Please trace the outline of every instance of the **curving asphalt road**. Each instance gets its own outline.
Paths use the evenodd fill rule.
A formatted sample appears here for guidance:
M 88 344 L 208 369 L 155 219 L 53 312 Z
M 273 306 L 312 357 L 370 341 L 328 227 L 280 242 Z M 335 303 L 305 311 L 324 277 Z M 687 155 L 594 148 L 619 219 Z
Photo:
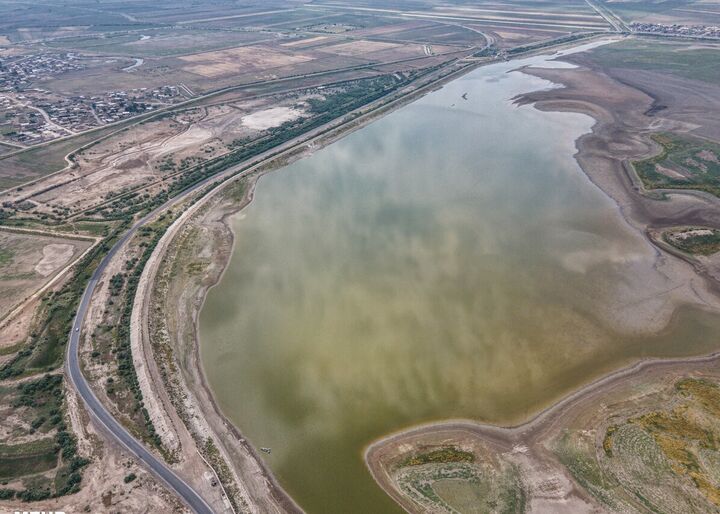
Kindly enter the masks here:
M 150 468 L 153 473 L 162 480 L 197 514 L 210 514 L 214 512 L 201 496 L 149 451 L 122 426 L 96 397 L 81 370 L 79 356 L 80 331 L 89 307 L 92 296 L 102 274 L 112 259 L 124 244 L 134 235 L 137 230 L 155 216 L 162 209 L 168 207 L 168 203 L 152 211 L 137 222 L 110 249 L 94 272 L 82 296 L 70 333 L 66 363 L 67 374 L 92 416 L 111 436 Z M 174 199 L 172 203 L 219 177 L 215 176 L 204 180 Z
M 65 367 L 69 378 L 92 416 L 111 436 L 140 460 L 190 507 L 196 514 L 213 514 L 213 510 L 197 492 L 179 477 L 164 463 L 144 447 L 143 443 L 139 441 L 120 424 L 94 394 L 81 369 L 79 355 L 80 334 L 92 297 L 100 278 L 111 261 L 117 253 L 137 231 L 141 227 L 150 221 L 161 211 L 179 202 L 194 192 L 213 182 L 222 182 L 233 176 L 240 176 L 252 170 L 267 160 L 297 146 L 306 144 L 307 140 L 334 128 L 334 121 L 326 125 L 318 128 L 256 156 L 252 161 L 232 166 L 225 171 L 202 180 L 144 216 L 133 225 L 109 250 L 93 273 L 81 298 L 70 333 Z
M 270 158 L 275 157 L 287 151 L 303 145 L 326 132 L 336 130 L 347 124 L 356 123 L 357 119 L 343 121 L 341 117 L 258 155 L 250 161 L 233 166 L 218 174 L 205 179 L 192 186 L 164 204 L 156 208 L 136 222 L 109 250 L 93 273 L 81 298 L 70 333 L 65 366 L 67 375 L 82 399 L 91 416 L 105 429 L 108 434 L 138 458 L 197 514 L 213 514 L 213 510 L 197 492 L 179 477 L 164 463 L 149 451 L 119 423 L 94 394 L 81 369 L 79 355 L 80 334 L 93 294 L 102 275 L 110 262 L 124 245 L 140 228 L 151 220 L 161 211 L 177 203 L 199 189 L 213 182 L 221 183 L 232 177 L 238 177 L 252 171 Z M 408 94 L 418 94 L 436 87 L 436 83 L 465 72 L 471 66 L 452 72 L 416 89 L 411 89 Z M 375 106 L 384 107 L 404 100 L 406 93 L 386 103 L 381 101 Z M 374 106 L 363 114 L 370 114 L 375 110 Z M 367 109 L 367 105 L 359 109 Z
M 232 177 L 238 177 L 253 170 L 267 160 L 300 145 L 328 130 L 335 130 L 333 121 L 325 126 L 320 127 L 256 156 L 252 161 L 232 166 L 225 171 L 202 180 L 144 216 L 133 225 L 109 250 L 93 273 L 81 298 L 70 332 L 65 368 L 68 376 L 92 416 L 108 434 L 133 454 L 141 461 L 188 505 L 196 514 L 213 514 L 213 510 L 197 492 L 179 477 L 164 463 L 144 447 L 143 443 L 139 441 L 120 424 L 94 394 L 81 369 L 79 355 L 80 334 L 92 297 L 100 278 L 115 255 L 140 228 L 151 220 L 161 211 L 181 201 L 191 194 L 213 182 L 221 183 Z

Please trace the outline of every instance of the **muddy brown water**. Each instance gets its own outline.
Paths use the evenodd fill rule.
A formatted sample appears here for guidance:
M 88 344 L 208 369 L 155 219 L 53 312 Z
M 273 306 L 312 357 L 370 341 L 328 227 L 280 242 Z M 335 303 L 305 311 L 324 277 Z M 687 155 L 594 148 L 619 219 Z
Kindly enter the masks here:
M 497 423 L 516 423 L 593 378 L 640 357 L 699 354 L 717 347 L 720 318 L 693 305 L 682 305 L 668 323 L 664 318 L 674 285 L 653 267 L 657 254 L 621 217 L 616 206 L 588 180 L 573 158 L 576 138 L 590 130 L 594 120 L 579 114 L 540 112 L 531 106 L 517 107 L 509 100 L 518 94 L 552 86 L 548 82 L 512 70 L 523 64 L 548 65 L 544 56 L 481 68 L 300 161 L 260 179 L 253 203 L 231 221 L 236 232 L 235 252 L 221 283 L 211 290 L 201 315 L 201 353 L 207 376 L 223 410 L 257 447 L 271 447 L 272 454 L 263 455 L 283 486 L 310 513 L 380 513 L 400 511 L 373 482 L 362 461 L 363 447 L 380 436 L 418 423 L 451 418 L 466 418 Z

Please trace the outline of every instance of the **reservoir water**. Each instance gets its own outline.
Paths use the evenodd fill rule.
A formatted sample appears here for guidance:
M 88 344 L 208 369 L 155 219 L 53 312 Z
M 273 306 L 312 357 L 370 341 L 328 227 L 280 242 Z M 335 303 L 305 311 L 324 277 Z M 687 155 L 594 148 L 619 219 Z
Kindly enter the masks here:
M 466 418 L 498 423 L 518 422 L 592 378 L 640 357 L 702 353 L 714 346 L 720 323 L 717 317 L 690 305 L 678 309 L 668 323 L 663 310 L 672 304 L 674 284 L 653 267 L 658 254 L 624 222 L 615 204 L 589 181 L 574 159 L 576 138 L 590 130 L 594 120 L 579 114 L 541 112 L 531 106 L 516 107 L 510 100 L 518 94 L 554 86 L 545 81 L 513 70 L 524 64 L 548 65 L 546 56 L 482 67 L 304 159 L 260 179 L 253 203 L 231 220 L 236 234 L 234 254 L 222 281 L 210 292 L 200 318 L 201 352 L 206 374 L 222 409 L 256 447 L 272 447 L 271 455 L 262 455 L 285 488 L 310 513 L 371 513 L 400 512 L 373 482 L 362 461 L 363 450 L 373 439 L 418 423 L 451 418 Z

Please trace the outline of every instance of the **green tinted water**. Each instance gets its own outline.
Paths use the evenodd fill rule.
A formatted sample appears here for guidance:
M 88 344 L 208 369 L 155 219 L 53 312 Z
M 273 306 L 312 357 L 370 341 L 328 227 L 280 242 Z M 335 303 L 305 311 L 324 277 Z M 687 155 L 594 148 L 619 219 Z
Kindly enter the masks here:
M 640 356 L 697 353 L 711 348 L 720 328 L 719 318 L 689 307 L 680 310 L 666 329 L 651 336 L 638 334 L 666 306 L 664 291 L 674 287 L 652 268 L 656 253 L 623 223 L 614 204 L 586 178 L 573 159 L 575 138 L 591 128 L 593 120 L 583 115 L 540 112 L 530 106 L 517 108 L 508 101 L 517 94 L 549 86 L 547 82 L 511 70 L 521 64 L 517 62 L 484 67 L 297 163 L 260 179 L 253 204 L 234 219 L 235 252 L 222 282 L 211 291 L 201 315 L 202 357 L 208 378 L 224 411 L 255 445 L 273 448 L 267 460 L 284 487 L 311 513 L 358 513 L 395 512 L 399 509 L 375 486 L 362 461 L 363 447 L 383 434 L 426 421 L 457 417 L 497 422 L 518 421 L 585 381 Z

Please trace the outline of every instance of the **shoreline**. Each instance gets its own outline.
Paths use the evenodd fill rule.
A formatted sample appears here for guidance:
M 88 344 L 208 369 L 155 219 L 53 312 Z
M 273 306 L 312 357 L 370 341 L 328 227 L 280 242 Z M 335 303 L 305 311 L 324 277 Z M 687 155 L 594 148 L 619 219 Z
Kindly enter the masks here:
M 533 414 L 531 418 L 517 425 L 507 426 L 485 424 L 469 420 L 448 420 L 414 426 L 385 436 L 369 444 L 364 451 L 365 462 L 379 486 L 392 498 L 398 501 L 396 495 L 379 481 L 373 467 L 378 462 L 373 456 L 381 446 L 407 436 L 456 428 L 471 429 L 506 442 L 510 440 L 507 432 L 511 432 L 513 440 L 534 430 L 541 430 L 548 423 L 552 426 L 559 416 L 595 394 L 624 382 L 628 378 L 669 366 L 680 367 L 695 364 L 713 362 L 720 359 L 720 351 L 707 355 L 676 358 L 655 358 L 643 359 L 601 376 L 564 396 Z M 215 415 L 222 421 L 222 425 L 239 441 L 263 468 L 265 476 L 284 497 L 289 499 L 296 510 L 301 510 L 280 486 L 275 477 L 253 447 L 242 435 L 240 431 L 223 413 L 209 385 L 200 354 L 201 338 L 199 324 L 199 317 L 210 289 L 220 283 L 234 254 L 235 233 L 230 219 L 248 206 L 253 199 L 257 182 L 262 175 L 286 166 L 288 162 L 252 175 L 250 184 L 243 200 L 240 204 L 223 213 L 221 221 L 229 238 L 229 248 L 223 247 L 224 252 L 212 256 L 214 263 L 222 269 L 211 283 L 197 293 L 203 299 L 192 311 L 192 322 L 195 328 L 195 343 L 192 348 L 195 367 L 190 373 L 196 373 L 199 379 L 198 383 L 209 400 Z M 539 110 L 578 112 L 591 116 L 595 121 L 591 132 L 580 136 L 576 141 L 577 152 L 574 156 L 588 178 L 608 196 L 614 199 L 602 186 L 597 183 L 581 163 L 586 138 L 595 134 L 596 128 L 601 122 L 593 113 L 575 108 L 559 109 L 557 105 L 550 107 L 552 101 L 537 100 L 530 103 Z M 409 99 L 402 99 L 398 106 L 382 106 L 367 119 L 338 134 L 332 136 L 317 147 L 323 147 L 402 106 L 416 99 L 415 94 Z M 426 89 L 423 95 L 456 78 L 454 73 Z M 641 231 L 646 239 L 661 256 L 667 255 L 653 241 L 650 236 Z M 290 160 L 302 158 L 307 151 L 303 150 L 293 155 Z M 477 69 L 477 65 L 462 69 L 459 75 Z M 622 216 L 629 223 L 621 203 L 616 201 Z M 676 258 L 692 265 L 691 261 L 675 254 Z M 202 200 L 215 196 L 215 192 Z M 717 284 L 708 278 L 708 283 Z M 223 186 L 235 181 L 227 181 Z
M 250 185 L 241 202 L 225 209 L 219 221 L 223 225 L 227 241 L 212 257 L 213 263 L 221 269 L 209 283 L 194 291 L 193 296 L 199 297 L 200 301 L 190 306 L 192 312 L 190 316 L 193 328 L 192 347 L 188 349 L 191 356 L 191 362 L 186 367 L 179 363 L 182 371 L 174 373 L 172 379 L 179 379 L 184 390 L 195 398 L 182 400 L 191 404 L 191 409 L 216 419 L 204 419 L 211 434 L 224 445 L 226 439 L 217 436 L 224 433 L 230 436 L 232 441 L 240 445 L 250 461 L 249 465 L 257 467 L 251 480 L 237 472 L 239 464 L 236 459 L 228 458 L 227 448 L 221 450 L 223 461 L 238 478 L 234 484 L 244 491 L 243 500 L 250 500 L 252 511 L 263 512 L 272 507 L 272 512 L 302 512 L 302 510 L 284 490 L 255 449 L 243 436 L 241 432 L 223 413 L 209 385 L 200 354 L 199 316 L 209 290 L 221 280 L 233 253 L 235 236 L 229 219 L 246 207 L 253 199 L 256 182 L 262 175 L 280 169 L 314 151 L 322 148 L 376 120 L 406 105 L 480 66 L 493 63 L 482 61 L 466 61 L 451 64 L 450 70 L 437 70 L 429 73 L 430 81 L 410 85 L 403 95 L 389 99 L 384 98 L 360 108 L 330 122 L 328 129 L 299 136 L 296 143 L 234 176 L 198 200 L 187 215 L 177 220 L 163 237 L 157 247 L 164 246 L 164 250 L 151 257 L 146 266 L 151 276 L 143 279 L 155 282 L 157 270 L 167 257 L 167 251 L 183 228 L 190 225 L 199 212 L 209 206 L 210 211 L 222 207 L 227 190 L 240 180 L 248 180 Z M 257 490 L 256 478 L 270 486 L 270 498 L 263 494 L 251 499 L 244 486 L 248 481 L 253 482 L 253 489 Z M 158 396 L 170 395 L 164 378 L 156 373 L 150 386 L 164 390 Z M 144 336 L 140 344 L 143 350 L 157 362 L 154 349 L 149 347 L 149 343 Z M 143 312 L 143 325 L 147 327 L 148 317 L 147 312 Z M 172 416 L 165 407 L 160 417 Z M 197 398 L 198 393 L 203 396 L 204 402 Z M 203 408 L 210 404 L 210 413 Z M 438 78 L 437 71 L 445 71 Z M 191 430 L 185 421 L 184 428 Z M 136 297 L 136 303 L 143 300 Z
M 616 124 L 622 123 L 615 114 L 587 99 L 567 97 L 567 93 L 578 87 L 578 83 L 561 79 L 577 69 L 520 67 L 518 71 L 550 81 L 561 87 L 547 91 L 537 91 L 519 95 L 513 99 L 516 105 L 529 105 L 541 111 L 579 113 L 592 117 L 594 121 L 591 131 L 578 137 L 575 142 L 576 150 L 574 157 L 585 176 L 615 204 L 623 220 L 655 249 L 658 258 L 676 259 L 691 268 L 693 273 L 700 277 L 716 301 L 720 295 L 720 282 L 698 259 L 666 245 L 657 235 L 659 231 L 687 223 L 682 216 L 673 219 L 644 208 L 643 202 L 654 201 L 650 195 L 662 194 L 694 198 L 706 203 L 720 205 L 720 199 L 699 191 L 689 190 L 659 190 L 647 191 L 629 161 L 650 157 L 658 152 L 646 135 L 660 129 L 648 127 L 636 131 L 636 138 L 648 148 L 631 159 L 612 157 L 609 150 L 604 157 L 609 161 L 616 161 L 622 172 L 614 178 L 622 184 L 619 189 L 607 187 L 607 177 L 603 180 L 603 170 L 593 166 L 591 158 L 596 157 L 597 147 L 593 145 L 593 138 L 603 138 L 603 134 L 612 133 Z M 661 372 L 669 374 L 688 373 L 720 363 L 720 347 L 711 353 L 682 357 L 656 357 L 642 358 L 596 378 L 572 390 L 517 424 L 494 424 L 465 419 L 454 419 L 420 424 L 388 434 L 369 443 L 363 451 L 363 457 L 367 468 L 380 488 L 408 512 L 416 512 L 418 507 L 398 491 L 389 469 L 383 465 L 383 457 L 395 455 L 400 444 L 424 437 L 436 440 L 451 433 L 466 432 L 488 444 L 511 452 L 517 444 L 525 447 L 534 445 L 554 430 L 560 429 L 567 418 L 601 396 L 644 378 L 650 380 Z M 647 117 L 657 99 L 647 92 L 634 88 L 649 98 L 653 103 L 641 113 Z M 583 67 L 570 56 L 559 56 L 559 60 Z M 677 311 L 677 304 L 672 311 L 671 319 Z M 592 73 L 603 73 L 594 68 Z M 581 496 L 586 496 L 585 491 L 579 491 Z M 716 311 L 718 307 L 707 305 Z
M 301 508 L 279 483 L 265 462 L 260 456 L 255 448 L 242 434 L 239 429 L 223 412 L 210 386 L 202 359 L 200 348 L 200 327 L 199 318 L 210 290 L 220 283 L 226 272 L 235 250 L 235 232 L 230 221 L 232 217 L 236 215 L 252 203 L 257 182 L 264 174 L 274 171 L 274 168 L 249 177 L 249 183 L 241 201 L 235 209 L 223 213 L 220 220 L 228 234 L 230 243 L 229 248 L 222 248 L 223 252 L 215 262 L 222 270 L 210 283 L 197 293 L 203 298 L 199 305 L 192 313 L 192 323 L 195 329 L 195 343 L 192 349 L 195 362 L 194 370 L 188 370 L 197 374 L 198 382 L 210 404 L 214 413 L 239 444 L 250 454 L 263 470 L 263 478 L 271 484 L 272 495 L 287 512 L 303 512 Z
M 603 376 L 575 390 L 554 403 L 538 412 L 526 421 L 513 425 L 499 425 L 480 422 L 468 419 L 453 419 L 416 425 L 387 435 L 370 443 L 364 450 L 363 457 L 368 470 L 380 488 L 408 512 L 415 512 L 417 507 L 397 492 L 389 470 L 381 463 L 386 453 L 392 454 L 395 446 L 413 439 L 439 435 L 460 430 L 479 438 L 484 442 L 508 452 L 519 445 L 525 447 L 537 444 L 549 434 L 561 428 L 566 417 L 570 417 L 575 411 L 580 411 L 589 404 L 612 391 L 626 386 L 629 381 L 642 379 L 651 380 L 658 374 L 683 374 L 693 371 L 698 371 L 700 366 L 705 367 L 717 366 L 720 362 L 720 350 L 708 354 L 694 357 L 672 358 L 650 358 L 641 360 Z

